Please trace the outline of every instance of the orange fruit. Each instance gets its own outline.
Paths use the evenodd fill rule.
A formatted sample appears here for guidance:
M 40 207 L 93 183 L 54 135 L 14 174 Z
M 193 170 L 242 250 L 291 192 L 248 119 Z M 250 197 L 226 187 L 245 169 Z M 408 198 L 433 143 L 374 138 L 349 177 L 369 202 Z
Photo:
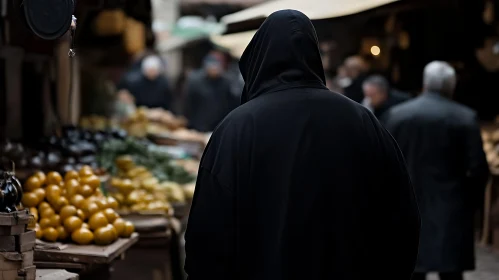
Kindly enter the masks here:
M 36 238 L 38 239 L 42 239 L 43 235 L 43 232 L 41 227 L 37 225 L 35 228 Z
M 58 239 L 62 241 L 66 240 L 67 239 L 69 235 L 65 228 L 63 227 L 65 226 L 59 225 L 56 229 L 58 233 Z
M 119 238 L 119 234 L 118 236 L 117 231 L 112 224 L 109 224 L 105 227 L 109 228 L 113 236 L 113 242 Z
M 58 236 L 58 232 L 55 228 L 51 227 L 50 227 L 43 229 L 43 239 L 50 242 L 54 242 L 57 240 Z
M 126 225 L 125 226 L 125 222 L 122 218 L 118 218 L 114 221 L 113 226 L 116 231 L 118 236 L 122 236 L 124 234 Z
M 108 197 L 107 200 L 109 207 L 116 210 L 117 208 L 118 210 L 119 205 L 117 200 L 116 199 L 112 197 Z
M 39 226 L 40 224 L 40 228 L 44 229 L 48 227 L 50 227 L 51 222 L 50 219 L 50 218 L 42 218 L 40 221 Z
M 85 198 L 81 195 L 80 194 L 76 194 L 70 198 L 70 204 L 76 207 L 77 208 L 81 208 L 84 202 L 85 202 Z
M 43 218 L 49 218 L 55 215 L 55 213 L 54 209 L 50 208 L 47 208 L 43 209 L 40 213 L 40 217 Z
M 93 214 L 90 218 L 88 223 L 91 230 L 95 230 L 99 228 L 107 226 L 109 223 L 109 222 L 106 217 L 102 212 L 98 212 L 98 213 Z
M 76 216 L 77 214 L 77 209 L 75 206 L 71 205 L 66 205 L 61 209 L 59 214 L 62 221 L 63 219 L 63 221 L 67 218 L 72 216 Z
M 82 211 L 84 210 L 78 209 L 76 213 L 76 216 L 80 218 L 83 221 L 85 221 L 87 217 L 85 213 Z
M 88 185 L 94 189 L 94 190 L 100 187 L 101 182 L 100 181 L 99 177 L 95 175 L 90 175 L 88 176 L 83 177 L 80 179 L 80 183 L 83 185 Z
M 43 201 L 45 198 L 45 189 L 43 188 L 40 188 L 36 189 L 32 192 L 35 193 L 38 197 L 39 201 Z
M 94 239 L 94 235 L 89 229 L 83 228 L 78 228 L 80 229 L 75 230 L 71 235 L 72 240 L 76 243 L 80 245 L 86 245 L 90 244 L 93 240 Z
M 40 181 L 42 186 L 44 185 L 46 181 L 46 177 L 45 173 L 41 171 L 38 171 L 33 174 L 33 175 L 37 177 Z
M 34 219 L 37 223 L 38 219 L 38 212 L 37 208 L 33 207 L 29 209 L 30 213 L 34 216 Z
M 66 182 L 70 180 L 74 179 L 78 181 L 79 180 L 79 176 L 77 171 L 73 170 L 71 170 L 67 172 L 66 173 L 64 177 L 64 181 L 66 181 Z
M 95 188 L 94 195 L 97 197 L 104 197 L 103 193 L 102 192 L 100 187 L 96 189 Z
M 46 197 L 49 202 L 53 205 L 61 195 L 62 191 L 59 185 L 52 184 L 48 186 L 45 191 L 46 191 Z
M 61 225 L 61 220 L 60 216 L 56 214 L 49 218 L 50 224 L 49 226 L 52 227 L 56 228 L 57 227 Z
M 23 188 L 25 192 L 30 192 L 41 187 L 42 185 L 42 183 L 38 176 L 32 175 L 34 176 L 30 176 L 25 183 Z
M 82 196 L 86 198 L 91 196 L 94 192 L 94 189 L 88 185 L 80 185 L 78 189 L 78 193 L 82 195 Z
M 104 210 L 108 208 L 109 208 L 108 202 L 106 198 L 100 198 L 102 199 L 97 199 L 95 202 L 99 207 L 100 210 Z
M 76 193 L 77 195 L 78 191 L 80 184 L 76 179 L 70 179 L 65 182 L 66 195 L 68 197 L 73 197 Z
M 93 175 L 93 171 L 91 167 L 87 165 L 85 165 L 79 170 L 79 174 L 80 178 L 83 177 Z
M 48 184 L 52 184 L 59 185 L 62 181 L 62 177 L 58 172 L 52 171 L 53 172 L 49 172 L 46 177 L 46 183 Z
M 87 202 L 86 204 L 82 206 L 82 209 L 86 216 L 87 217 L 91 217 L 91 216 L 99 211 L 99 208 L 95 202 Z
M 131 222 L 127 221 L 125 223 L 125 229 L 121 237 L 128 238 L 132 235 L 135 230 L 134 226 Z
M 107 208 L 102 212 L 106 217 L 109 223 L 114 223 L 114 222 L 119 216 L 113 209 L 109 208 Z
M 63 196 L 61 196 L 55 201 L 54 206 L 53 204 L 55 210 L 58 212 L 65 206 L 69 205 L 69 202 L 67 198 Z
M 83 222 L 80 218 L 73 216 L 72 217 L 66 218 L 64 221 L 64 226 L 67 232 L 70 233 L 71 233 L 78 229 L 82 227 Z
M 42 211 L 43 213 L 43 210 L 50 208 L 51 209 L 50 203 L 49 205 L 48 203 L 44 201 L 42 202 L 38 205 L 39 214 L 40 212 L 40 215 Z
M 40 201 L 39 198 L 36 193 L 32 192 L 26 192 L 28 193 L 24 193 L 22 197 L 22 204 L 26 207 L 36 207 Z
M 98 229 L 94 231 L 94 240 L 97 245 L 107 245 L 111 244 L 114 240 L 114 234 L 111 228 L 106 226 L 99 228 Z

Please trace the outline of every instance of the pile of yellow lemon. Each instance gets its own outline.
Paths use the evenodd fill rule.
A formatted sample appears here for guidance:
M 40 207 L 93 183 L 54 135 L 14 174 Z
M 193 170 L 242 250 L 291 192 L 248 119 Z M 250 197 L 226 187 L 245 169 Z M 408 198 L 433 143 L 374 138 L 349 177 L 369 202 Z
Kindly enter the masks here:
M 145 210 L 164 211 L 166 214 L 171 208 L 170 203 L 174 197 L 168 193 L 172 186 L 178 188 L 182 196 L 180 199 L 183 199 L 183 193 L 178 184 L 171 182 L 160 182 L 146 167 L 137 165 L 135 163 L 130 156 L 126 155 L 118 157 L 115 161 L 118 171 L 118 176 L 111 179 L 110 184 L 110 196 L 114 197 L 119 203 L 121 210 L 140 211 Z
M 100 190 L 101 179 L 94 174 L 90 166 L 84 166 L 78 171 L 68 171 L 63 178 L 58 172 L 50 172 L 46 174 L 42 172 L 37 172 L 27 179 L 23 186 L 24 192 L 22 203 L 23 207 L 28 208 L 34 217 L 28 228 L 35 230 L 37 238 L 52 242 L 58 241 L 66 241 L 70 239 L 77 244 L 84 245 L 94 243 L 100 245 L 107 245 L 112 243 L 120 237 L 127 238 L 131 236 L 134 231 L 134 227 L 132 223 L 122 219 L 115 211 L 119 203 L 112 197 L 105 197 Z

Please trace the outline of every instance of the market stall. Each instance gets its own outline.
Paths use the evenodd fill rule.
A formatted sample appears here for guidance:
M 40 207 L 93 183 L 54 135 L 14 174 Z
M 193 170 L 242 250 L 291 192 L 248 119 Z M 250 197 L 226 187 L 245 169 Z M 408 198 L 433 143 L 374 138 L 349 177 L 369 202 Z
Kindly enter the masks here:
M 137 242 L 139 235 L 135 233 L 129 238 L 119 239 L 115 242 L 107 246 L 67 244 L 61 243 L 51 243 L 50 245 L 46 243 L 38 243 L 35 249 L 35 264 L 37 268 L 65 269 L 71 271 L 77 272 L 82 278 L 86 277 L 94 279 L 106 279 L 110 278 L 110 268 L 116 260 L 125 258 L 126 252 L 129 248 Z

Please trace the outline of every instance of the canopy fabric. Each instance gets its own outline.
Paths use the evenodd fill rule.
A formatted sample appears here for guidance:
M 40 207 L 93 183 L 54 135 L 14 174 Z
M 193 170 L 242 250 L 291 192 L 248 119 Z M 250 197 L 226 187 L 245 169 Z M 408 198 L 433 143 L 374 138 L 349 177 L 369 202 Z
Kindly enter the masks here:
M 231 14 L 225 16 L 220 20 L 226 24 L 231 24 L 259 18 L 264 18 L 276 11 L 286 9 L 292 9 L 301 11 L 313 20 L 331 18 L 345 16 L 365 11 L 371 9 L 394 2 L 399 0 L 274 0 L 254 6 L 250 8 Z
M 253 31 L 249 31 L 224 35 L 214 35 L 209 38 L 214 44 L 226 49 L 230 50 L 231 55 L 236 58 L 240 58 L 244 50 L 251 40 L 256 32 L 256 30 L 251 30 Z

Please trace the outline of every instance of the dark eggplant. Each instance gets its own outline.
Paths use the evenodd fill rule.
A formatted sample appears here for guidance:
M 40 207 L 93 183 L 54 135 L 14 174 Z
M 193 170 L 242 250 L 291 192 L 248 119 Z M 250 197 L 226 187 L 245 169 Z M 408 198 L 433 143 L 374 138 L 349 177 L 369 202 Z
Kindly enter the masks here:
M 12 209 L 15 209 L 16 202 L 18 201 L 18 197 L 19 195 L 16 187 L 12 181 L 11 178 L 6 178 L 1 190 L 3 193 L 5 205 L 5 209 L 0 209 L 0 212 L 8 212 L 8 213 L 12 212 Z
M 7 155 L 9 155 L 12 151 L 14 147 L 14 146 L 11 142 L 7 140 L 3 145 L 1 149 L 2 154 Z
M 15 187 L 17 191 L 18 196 L 15 204 L 18 205 L 19 205 L 21 201 L 23 196 L 23 192 L 22 185 L 19 180 L 15 176 L 11 176 L 10 178 L 12 183 Z
M 116 139 L 120 139 L 122 140 L 126 138 L 127 136 L 127 132 L 125 130 L 121 129 L 116 129 L 116 128 L 111 130 L 111 136 Z
M 98 163 L 95 161 L 92 162 L 88 164 L 93 170 L 97 170 L 99 167 Z
M 75 157 L 79 157 L 83 155 L 83 149 L 80 143 L 75 143 L 67 146 L 65 150 L 64 148 L 64 154 L 67 156 Z
M 74 164 L 76 163 L 76 159 L 73 157 L 67 157 L 63 159 L 62 162 L 64 164 Z
M 60 173 L 64 174 L 65 173 L 72 170 L 77 170 L 74 165 L 70 164 L 66 164 L 62 166 L 59 169 Z
M 14 161 L 17 167 L 21 168 L 25 168 L 27 167 L 29 163 L 28 158 L 26 155 L 23 155 L 22 157 Z
M 89 131 L 85 131 L 83 134 L 82 139 L 88 141 L 92 141 L 93 139 L 93 134 Z
M 93 142 L 97 144 L 100 144 L 106 140 L 105 134 L 102 132 L 96 132 L 93 136 Z
M 79 158 L 79 162 L 85 164 L 90 164 L 97 161 L 96 156 L 94 155 L 86 155 L 88 156 L 84 156 Z
M 35 169 L 41 169 L 44 165 L 44 161 L 42 157 L 38 156 L 35 156 L 31 158 L 30 163 L 30 167 L 31 167 Z
M 46 163 L 47 167 L 52 168 L 53 168 L 60 164 L 61 160 L 61 156 L 57 153 L 53 152 L 49 152 L 47 156 Z

